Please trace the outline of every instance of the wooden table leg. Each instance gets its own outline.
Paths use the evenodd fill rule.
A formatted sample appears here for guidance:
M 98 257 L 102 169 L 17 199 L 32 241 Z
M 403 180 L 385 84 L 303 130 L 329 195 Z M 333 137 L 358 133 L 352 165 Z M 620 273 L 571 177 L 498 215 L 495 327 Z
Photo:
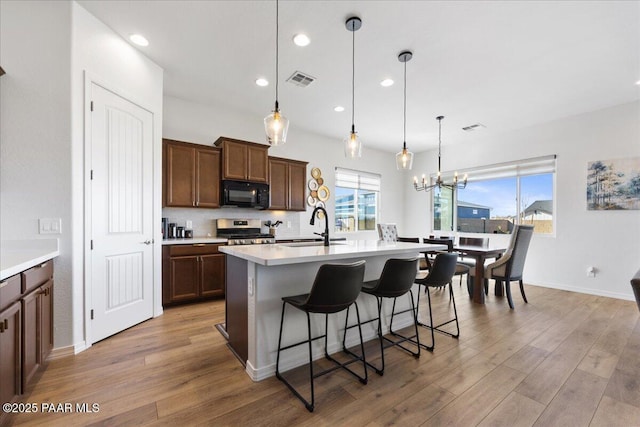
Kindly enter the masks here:
M 476 255 L 476 260 L 474 281 L 473 292 L 473 302 L 480 304 L 485 304 L 485 298 L 483 281 L 484 275 L 484 256 L 480 255 Z

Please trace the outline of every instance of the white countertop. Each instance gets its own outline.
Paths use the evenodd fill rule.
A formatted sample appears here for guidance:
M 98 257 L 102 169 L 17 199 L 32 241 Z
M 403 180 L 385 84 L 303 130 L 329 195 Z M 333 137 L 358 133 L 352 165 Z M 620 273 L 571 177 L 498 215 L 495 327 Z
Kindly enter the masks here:
M 328 247 L 323 246 L 321 241 L 318 246 L 308 242 L 305 246 L 289 246 L 285 244 L 250 245 L 238 246 L 224 246 L 220 248 L 221 252 L 265 266 L 270 266 L 345 259 L 385 255 L 393 256 L 399 254 L 406 254 L 414 251 L 415 255 L 428 250 L 447 250 L 446 246 L 420 243 L 393 242 L 389 243 L 372 240 L 349 240 L 333 242 L 336 243 Z
M 0 281 L 19 273 L 55 257 L 59 256 L 58 239 L 34 239 L 32 240 L 9 240 L 0 242 Z
M 207 237 L 195 237 L 193 238 L 167 239 L 162 239 L 162 245 L 175 245 L 198 244 L 221 244 L 219 243 L 227 244 L 227 238 Z

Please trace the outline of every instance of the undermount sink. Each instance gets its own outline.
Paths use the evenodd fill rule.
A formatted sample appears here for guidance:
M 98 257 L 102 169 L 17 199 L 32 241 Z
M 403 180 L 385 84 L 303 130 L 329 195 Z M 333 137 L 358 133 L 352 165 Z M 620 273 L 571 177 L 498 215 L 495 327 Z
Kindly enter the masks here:
M 325 242 L 319 241 L 316 242 L 300 242 L 284 243 L 280 243 L 281 246 L 294 247 L 302 247 L 323 246 Z M 348 243 L 344 242 L 330 242 L 330 246 L 339 245 L 345 245 Z

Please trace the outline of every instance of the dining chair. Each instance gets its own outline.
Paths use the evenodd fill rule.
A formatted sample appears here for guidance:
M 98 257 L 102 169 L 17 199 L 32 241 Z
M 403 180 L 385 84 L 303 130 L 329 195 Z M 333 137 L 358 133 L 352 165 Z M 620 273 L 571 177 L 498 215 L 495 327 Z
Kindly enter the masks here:
M 398 236 L 396 224 L 388 224 L 378 223 L 377 225 L 379 237 L 380 240 L 384 242 L 393 242 L 397 241 Z
M 630 282 L 633 290 L 636 302 L 638 306 L 639 311 L 640 309 L 640 270 L 638 270 L 635 275 L 631 280 Z
M 534 225 L 516 225 L 512 233 L 509 246 L 504 254 L 496 261 L 486 266 L 484 272 L 484 279 L 485 293 L 488 288 L 488 280 L 493 278 L 496 282 L 496 286 L 502 288 L 504 282 L 504 284 L 509 305 L 512 310 L 514 307 L 510 286 L 511 281 L 518 281 L 523 299 L 528 304 L 525 292 L 522 278 L 525 261 L 531 239 L 533 234 Z M 468 287 L 473 283 L 474 269 L 470 269 Z M 495 291 L 499 295 L 502 293 Z
M 298 399 L 302 401 L 309 412 L 313 412 L 315 403 L 314 379 L 340 368 L 344 369 L 359 379 L 361 383 L 366 384 L 368 380 L 367 369 L 362 332 L 360 325 L 360 317 L 358 307 L 355 302 L 362 288 L 365 269 L 365 260 L 346 264 L 322 264 L 318 270 L 313 284 L 310 293 L 282 298 L 283 303 L 277 352 L 276 369 L 276 377 L 286 385 Z M 328 315 L 347 310 L 351 305 L 355 305 L 360 340 L 361 356 L 355 356 L 345 362 L 341 362 L 329 355 L 327 347 L 328 321 Z M 311 400 L 305 399 L 301 394 L 280 372 L 280 355 L 282 351 L 289 350 L 303 344 L 308 344 L 310 388 Z M 307 339 L 282 347 L 282 339 L 286 304 L 305 312 L 307 320 Z M 312 347 L 312 342 L 324 337 L 324 354 L 326 359 L 333 362 L 334 366 L 314 374 Z M 310 313 L 325 314 L 325 331 L 323 335 L 312 338 Z M 362 377 L 347 366 L 359 361 L 363 362 L 364 374 Z M 344 333 L 348 333 L 345 328 Z

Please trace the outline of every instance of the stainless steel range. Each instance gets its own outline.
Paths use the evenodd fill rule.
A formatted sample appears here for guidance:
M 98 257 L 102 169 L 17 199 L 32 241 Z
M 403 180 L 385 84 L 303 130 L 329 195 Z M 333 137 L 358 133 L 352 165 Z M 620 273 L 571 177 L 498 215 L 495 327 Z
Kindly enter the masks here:
M 275 238 L 269 234 L 265 234 L 261 233 L 261 220 L 257 219 L 217 219 L 217 237 L 228 239 L 228 245 L 270 244 L 275 243 Z

